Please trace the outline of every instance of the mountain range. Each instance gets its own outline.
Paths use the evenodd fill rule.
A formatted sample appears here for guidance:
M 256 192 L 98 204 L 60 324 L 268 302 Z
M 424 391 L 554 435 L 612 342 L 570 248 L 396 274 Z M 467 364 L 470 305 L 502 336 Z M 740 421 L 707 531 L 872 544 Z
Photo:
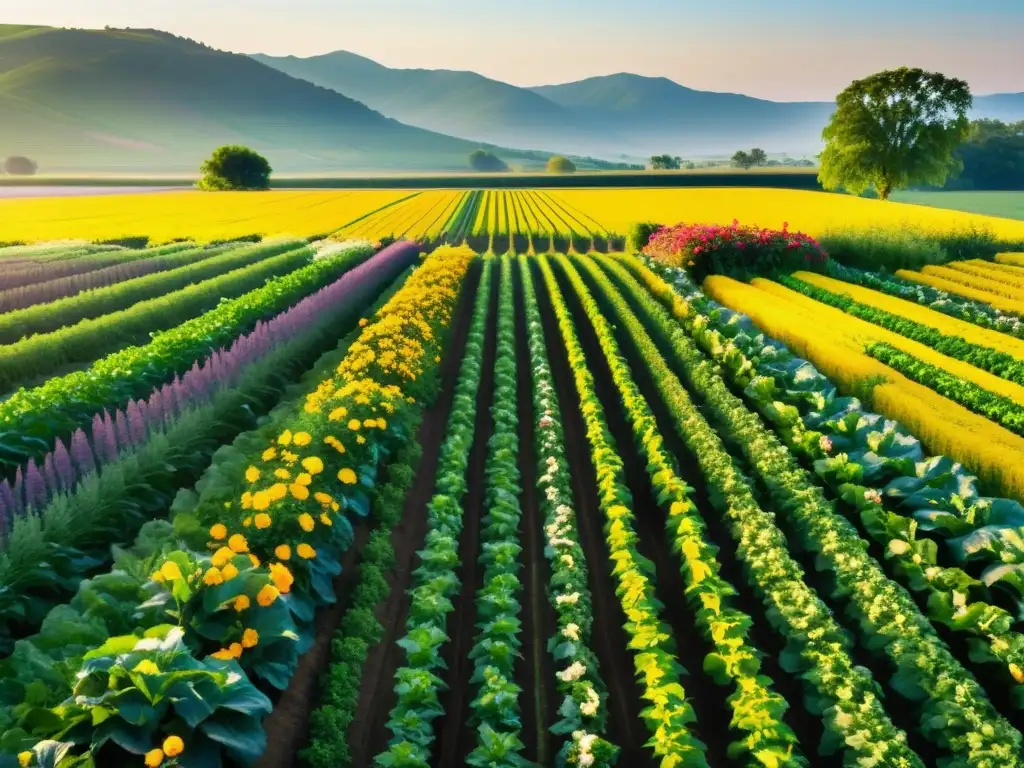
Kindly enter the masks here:
M 466 170 L 468 154 L 482 145 L 522 169 L 537 168 L 554 152 L 616 160 L 667 153 L 693 159 L 759 145 L 770 153 L 813 154 L 820 148 L 820 133 L 834 106 L 830 102 L 774 102 L 742 95 L 693 90 L 667 79 L 622 73 L 563 84 L 524 88 L 465 71 L 390 68 L 345 51 L 305 58 L 234 54 L 160 31 L 137 29 L 88 30 L 0 24 L 0 156 L 22 154 L 34 158 L 44 172 L 193 172 L 216 145 L 242 142 L 267 155 L 276 170 L 297 173 Z M 1024 93 L 976 97 L 975 115 L 1024 120 Z
M 578 82 L 522 88 L 466 71 L 389 68 L 357 54 L 339 51 L 307 58 L 255 55 L 256 60 L 291 75 L 346 94 L 402 122 L 460 137 L 499 144 L 539 147 L 556 151 L 612 157 L 626 155 L 642 157 L 664 153 L 686 157 L 731 154 L 737 149 L 758 146 L 770 152 L 806 155 L 820 152 L 821 132 L 835 108 L 834 102 L 775 102 L 739 94 L 693 90 L 668 79 L 624 73 L 593 77 Z M 974 116 L 1024 120 L 1024 93 L 976 96 Z

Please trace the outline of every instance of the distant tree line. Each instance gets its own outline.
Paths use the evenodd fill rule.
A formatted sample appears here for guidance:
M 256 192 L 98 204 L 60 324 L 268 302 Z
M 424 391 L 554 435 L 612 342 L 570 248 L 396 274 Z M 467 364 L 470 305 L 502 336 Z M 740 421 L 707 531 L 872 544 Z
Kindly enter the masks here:
M 9 156 L 4 161 L 2 167 L 2 173 L 10 175 L 34 175 L 38 169 L 38 165 L 32 160 L 23 156 Z
M 734 153 L 731 159 L 731 163 L 735 166 L 746 170 L 752 167 L 758 167 L 766 165 L 768 161 L 767 153 L 762 149 L 758 148 L 754 148 L 748 151 L 741 150 Z
M 954 159 L 961 167 L 945 185 L 945 189 L 970 190 L 1024 190 L 1024 121 L 1010 123 L 989 119 L 971 121 L 968 137 L 954 152 Z
M 481 149 L 477 149 L 469 155 L 469 164 L 472 169 L 479 172 L 499 172 L 508 171 L 509 167 L 505 162 L 491 151 Z

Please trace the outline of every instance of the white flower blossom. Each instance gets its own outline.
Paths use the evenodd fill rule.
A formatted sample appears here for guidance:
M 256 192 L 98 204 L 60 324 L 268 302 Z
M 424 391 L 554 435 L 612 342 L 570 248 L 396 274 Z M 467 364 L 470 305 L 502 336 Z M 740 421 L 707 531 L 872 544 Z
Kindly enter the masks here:
M 586 673 L 586 667 L 577 660 L 563 671 L 557 673 L 557 677 L 564 682 L 573 682 L 577 680 Z

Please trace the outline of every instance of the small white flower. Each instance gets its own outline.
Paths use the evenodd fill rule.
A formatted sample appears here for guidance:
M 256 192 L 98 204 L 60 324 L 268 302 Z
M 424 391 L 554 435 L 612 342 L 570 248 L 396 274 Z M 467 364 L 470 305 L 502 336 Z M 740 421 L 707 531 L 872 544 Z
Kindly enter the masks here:
M 882 499 L 881 495 L 877 489 L 871 489 L 864 492 L 864 496 L 865 500 L 878 504 L 882 504 Z
M 562 635 L 574 641 L 578 641 L 580 637 L 579 633 L 580 629 L 578 625 L 574 623 L 571 623 L 562 629 Z
M 574 560 L 572 556 L 568 554 L 562 554 L 560 558 L 561 562 L 569 568 L 574 568 Z
M 578 602 L 580 595 L 579 591 L 574 593 L 563 595 L 558 595 L 556 598 L 557 605 L 570 604 L 574 605 Z
M 576 661 L 566 669 L 556 674 L 564 682 L 573 682 L 577 680 L 586 673 L 586 667 L 581 662 Z

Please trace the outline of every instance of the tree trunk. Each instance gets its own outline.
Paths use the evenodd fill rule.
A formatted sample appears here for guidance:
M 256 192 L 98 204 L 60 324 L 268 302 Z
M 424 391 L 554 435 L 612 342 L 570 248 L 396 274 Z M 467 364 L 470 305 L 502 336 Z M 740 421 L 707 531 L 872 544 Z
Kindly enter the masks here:
M 889 198 L 893 190 L 893 185 L 890 181 L 885 181 L 882 185 L 879 190 L 879 196 L 882 201 L 887 201 Z

